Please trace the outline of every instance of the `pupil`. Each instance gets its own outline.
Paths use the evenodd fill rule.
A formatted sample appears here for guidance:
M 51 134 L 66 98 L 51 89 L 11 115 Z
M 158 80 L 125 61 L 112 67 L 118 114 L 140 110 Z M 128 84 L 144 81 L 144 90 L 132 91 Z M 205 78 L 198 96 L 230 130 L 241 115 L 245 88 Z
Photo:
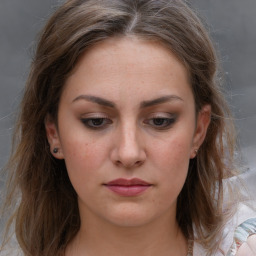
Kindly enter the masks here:
M 157 125 L 163 125 L 163 124 L 165 120 L 162 118 L 156 118 L 158 119 L 154 119 L 154 124 Z
M 94 126 L 98 126 L 102 124 L 103 122 L 103 118 L 97 118 L 99 119 L 94 119 L 93 118 L 92 123 Z

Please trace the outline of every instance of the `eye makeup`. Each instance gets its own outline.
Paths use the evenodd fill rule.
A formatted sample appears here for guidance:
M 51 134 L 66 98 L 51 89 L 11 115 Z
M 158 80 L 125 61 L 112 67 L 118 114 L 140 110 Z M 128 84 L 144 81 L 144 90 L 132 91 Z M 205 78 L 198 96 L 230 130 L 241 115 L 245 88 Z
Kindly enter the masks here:
M 103 129 L 107 127 L 109 125 L 113 123 L 109 118 L 101 117 L 91 117 L 89 118 L 81 118 L 82 123 L 87 127 L 87 128 L 96 130 L 99 129 Z
M 172 127 L 176 121 L 177 117 L 178 116 L 173 114 L 167 113 L 154 113 L 151 117 L 143 121 L 144 124 L 148 125 L 154 129 L 159 130 L 166 130 Z

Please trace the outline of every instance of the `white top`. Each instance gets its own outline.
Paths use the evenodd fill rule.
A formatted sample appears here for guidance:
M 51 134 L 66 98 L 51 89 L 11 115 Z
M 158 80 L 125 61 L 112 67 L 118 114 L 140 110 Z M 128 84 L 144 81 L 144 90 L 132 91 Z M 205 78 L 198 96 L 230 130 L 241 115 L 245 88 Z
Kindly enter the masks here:
M 233 218 L 227 223 L 223 231 L 223 236 L 224 238 L 220 246 L 220 248 L 218 252 L 214 255 L 211 256 L 229 256 L 236 255 L 229 251 L 231 247 L 234 242 L 235 231 L 238 226 L 242 223 L 249 219 L 254 218 L 256 218 L 256 213 L 249 207 L 243 204 L 240 204 L 238 208 L 237 214 L 235 214 Z M 196 243 L 195 242 L 193 252 L 193 256 L 205 256 L 207 252 L 206 251 L 202 246 Z M 256 225 L 255 221 L 254 224 Z

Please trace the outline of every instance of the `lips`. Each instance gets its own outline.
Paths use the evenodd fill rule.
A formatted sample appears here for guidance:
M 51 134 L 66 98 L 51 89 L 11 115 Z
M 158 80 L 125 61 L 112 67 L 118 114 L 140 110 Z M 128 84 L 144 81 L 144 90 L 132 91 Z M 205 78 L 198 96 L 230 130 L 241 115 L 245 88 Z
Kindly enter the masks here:
M 105 186 L 110 190 L 115 193 L 122 196 L 136 196 L 141 194 L 153 185 L 143 180 L 136 178 L 130 179 L 126 179 L 120 178 L 122 179 L 118 179 L 111 181 L 103 185 Z

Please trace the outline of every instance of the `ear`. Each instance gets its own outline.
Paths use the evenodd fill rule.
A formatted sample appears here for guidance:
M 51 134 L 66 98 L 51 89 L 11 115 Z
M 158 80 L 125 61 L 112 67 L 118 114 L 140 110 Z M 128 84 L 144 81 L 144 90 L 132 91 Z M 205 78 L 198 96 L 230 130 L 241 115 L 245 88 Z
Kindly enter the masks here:
M 50 149 L 51 153 L 55 158 L 60 159 L 64 159 L 64 156 L 62 150 L 59 136 L 57 127 L 52 117 L 48 114 L 45 119 L 45 125 L 46 133 L 49 145 L 50 145 Z M 53 151 L 56 150 L 56 152 Z
M 196 127 L 194 135 L 193 140 L 191 151 L 190 158 L 194 158 L 196 155 L 198 150 L 202 144 L 206 136 L 207 130 L 211 120 L 211 107 L 210 105 L 206 105 L 202 107 L 197 116 L 197 120 Z

